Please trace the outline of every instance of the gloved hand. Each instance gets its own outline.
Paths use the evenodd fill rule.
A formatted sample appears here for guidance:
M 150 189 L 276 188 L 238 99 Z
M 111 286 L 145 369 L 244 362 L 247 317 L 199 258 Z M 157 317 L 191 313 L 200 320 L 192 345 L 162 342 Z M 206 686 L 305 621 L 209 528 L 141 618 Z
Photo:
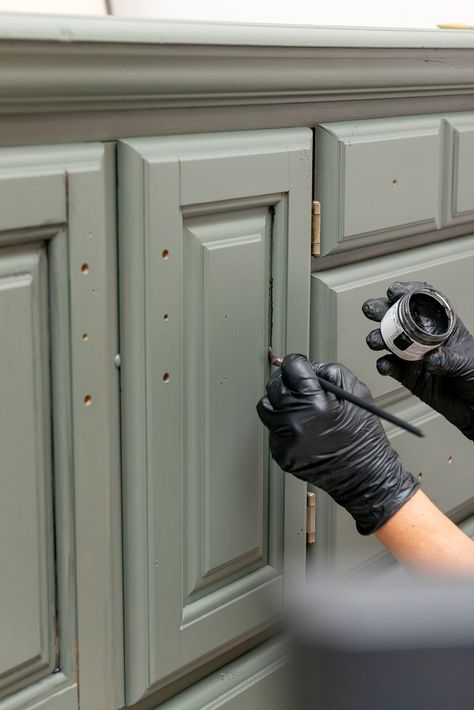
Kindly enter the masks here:
M 346 508 L 356 521 L 358 531 L 365 535 L 375 532 L 414 494 L 419 485 L 411 473 L 404 468 L 397 454 L 390 446 L 379 419 L 374 415 L 323 390 L 318 382 L 318 375 L 360 397 L 371 400 L 370 391 L 356 376 L 342 365 L 310 363 L 304 356 L 294 354 L 285 356 L 281 369 L 273 375 L 267 384 L 267 394 L 257 405 L 258 416 L 270 431 L 270 448 L 273 457 L 282 469 L 328 492 L 336 502 Z
M 376 365 L 380 374 L 392 376 L 423 401 L 440 413 L 463 432 L 467 438 L 474 440 L 474 339 L 457 314 L 455 314 L 455 324 L 452 333 L 442 346 L 426 354 L 421 361 L 405 361 L 392 354 L 379 358 Z M 387 309 L 407 292 L 420 287 L 431 287 L 428 283 L 414 282 L 393 282 L 387 291 L 387 298 L 373 298 L 364 302 L 362 309 L 367 318 L 376 321 L 381 321 Z M 372 350 L 382 350 L 386 348 L 379 328 L 368 333 L 367 343 Z

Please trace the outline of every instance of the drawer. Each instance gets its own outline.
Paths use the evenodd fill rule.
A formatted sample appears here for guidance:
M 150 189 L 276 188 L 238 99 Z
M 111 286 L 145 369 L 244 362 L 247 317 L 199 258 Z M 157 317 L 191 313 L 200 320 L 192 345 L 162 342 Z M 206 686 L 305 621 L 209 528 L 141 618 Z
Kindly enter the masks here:
M 462 113 L 430 116 L 382 119 L 322 124 L 317 128 L 315 145 L 316 197 L 321 203 L 321 256 L 416 235 L 472 220 L 474 212 L 474 113 Z
M 474 329 L 471 281 L 474 268 L 474 236 L 459 239 L 324 272 L 312 275 L 311 334 L 311 357 L 320 361 L 340 361 L 354 371 L 371 389 L 377 404 L 420 426 L 427 438 L 419 439 L 390 425 L 387 431 L 406 466 L 422 480 L 423 489 L 441 509 L 447 512 L 467 502 L 473 495 L 473 479 L 472 444 L 438 414 L 414 397 L 390 377 L 384 378 L 376 372 L 375 361 L 381 354 L 370 351 L 365 342 L 366 334 L 376 326 L 362 314 L 361 305 L 368 298 L 384 294 L 389 284 L 395 280 L 425 280 L 434 284 L 447 294 L 469 328 Z M 334 529 L 330 532 L 334 540 L 336 561 L 343 566 L 353 566 L 369 559 L 381 549 L 375 539 L 358 536 L 352 519 L 341 509 L 337 509 Z

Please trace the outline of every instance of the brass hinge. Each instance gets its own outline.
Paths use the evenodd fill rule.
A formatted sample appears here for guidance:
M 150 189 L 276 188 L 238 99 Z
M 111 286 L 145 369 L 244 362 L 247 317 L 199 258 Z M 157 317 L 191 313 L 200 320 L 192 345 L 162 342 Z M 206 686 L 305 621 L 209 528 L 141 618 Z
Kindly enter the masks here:
M 320 256 L 320 224 L 321 206 L 319 201 L 313 201 L 312 204 L 312 250 L 312 256 Z
M 307 544 L 314 544 L 316 537 L 316 496 L 314 492 L 309 492 L 308 490 L 307 495 L 306 522 L 306 526 Z

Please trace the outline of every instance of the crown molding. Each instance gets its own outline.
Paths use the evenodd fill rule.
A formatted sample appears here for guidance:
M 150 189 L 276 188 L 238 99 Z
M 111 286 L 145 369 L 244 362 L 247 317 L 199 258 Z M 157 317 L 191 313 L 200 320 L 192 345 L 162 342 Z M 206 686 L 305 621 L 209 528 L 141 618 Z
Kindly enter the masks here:
M 427 30 L 382 30 L 360 29 L 129 20 L 120 18 L 84 18 L 3 15 L 0 30 L 0 113 L 21 113 L 67 111 L 90 111 L 215 106 L 278 104 L 474 94 L 474 32 Z

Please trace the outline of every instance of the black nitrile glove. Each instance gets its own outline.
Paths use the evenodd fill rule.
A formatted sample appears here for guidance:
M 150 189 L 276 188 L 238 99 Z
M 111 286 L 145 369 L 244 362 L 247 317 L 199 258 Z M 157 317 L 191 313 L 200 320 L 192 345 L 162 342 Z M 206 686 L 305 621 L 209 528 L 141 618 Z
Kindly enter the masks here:
M 474 338 L 466 328 L 457 314 L 455 314 L 455 325 L 451 334 L 442 346 L 426 354 L 421 361 L 405 361 L 392 354 L 377 359 L 377 369 L 381 375 L 390 375 L 461 430 L 467 438 L 474 440 Z M 364 313 L 370 320 L 381 321 L 387 309 L 407 292 L 420 287 L 434 288 L 427 283 L 415 282 L 393 282 L 387 291 L 387 298 L 375 298 L 365 301 L 362 307 Z M 379 328 L 368 333 L 367 343 L 372 350 L 382 350 L 386 348 Z
M 318 382 L 318 375 L 364 399 L 372 400 L 370 391 L 355 375 L 342 365 L 310 363 L 304 356 L 294 354 L 285 356 L 281 369 L 273 375 L 267 384 L 267 394 L 257 405 L 258 416 L 270 431 L 270 448 L 273 457 L 282 469 L 326 491 L 354 517 L 359 533 L 366 535 L 373 533 L 381 526 L 414 494 L 419 485 L 411 473 L 404 468 L 396 452 L 391 448 L 379 419 L 368 412 L 323 390 Z

